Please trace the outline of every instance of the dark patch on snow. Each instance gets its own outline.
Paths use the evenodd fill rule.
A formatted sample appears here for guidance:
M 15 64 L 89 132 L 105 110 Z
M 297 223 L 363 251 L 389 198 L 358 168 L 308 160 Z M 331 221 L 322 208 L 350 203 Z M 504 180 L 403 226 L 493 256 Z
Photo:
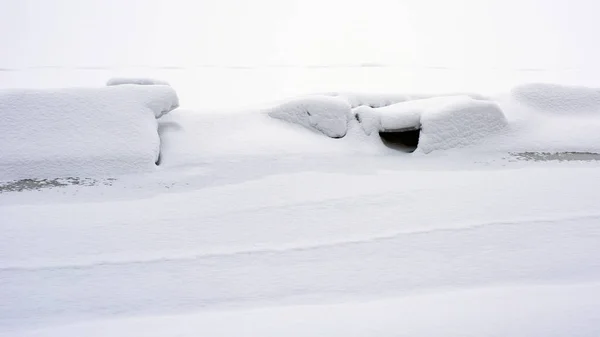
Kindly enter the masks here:
M 42 179 L 25 179 L 14 181 L 0 183 L 0 193 L 13 192 L 20 192 L 28 190 L 38 190 L 58 187 L 62 187 L 75 185 L 84 186 L 107 185 L 109 186 L 117 179 L 111 178 L 100 180 L 90 178 L 64 177 L 66 178 Z
M 414 130 L 394 131 L 385 131 L 379 132 L 379 135 L 386 146 L 390 148 L 404 152 L 410 153 L 414 152 L 417 148 L 419 140 L 420 134 L 421 129 L 412 129 Z
M 600 161 L 600 153 L 584 152 L 558 152 L 554 153 L 546 152 L 522 152 L 520 153 L 512 153 L 510 154 L 518 160 L 531 161 Z

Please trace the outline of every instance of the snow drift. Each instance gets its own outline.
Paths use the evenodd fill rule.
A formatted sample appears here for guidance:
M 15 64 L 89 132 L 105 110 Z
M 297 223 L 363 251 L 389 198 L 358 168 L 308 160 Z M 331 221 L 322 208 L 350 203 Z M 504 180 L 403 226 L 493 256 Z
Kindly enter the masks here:
M 146 85 L 169 85 L 169 83 L 165 81 L 157 79 L 149 78 L 134 78 L 120 77 L 116 77 L 108 80 L 106 84 L 107 86 L 111 86 L 127 84 Z
M 549 112 L 569 115 L 573 114 L 592 113 L 596 114 L 600 112 L 600 89 L 577 86 L 569 86 L 553 84 L 534 83 L 518 86 L 512 90 L 512 95 L 517 101 L 530 107 Z
M 159 156 L 160 140 L 157 131 L 157 118 L 178 106 L 178 97 L 170 86 L 152 86 L 122 85 L 113 87 L 35 90 L 14 90 L 0 91 L 0 112 L 3 122 L 0 126 L 0 180 L 12 180 L 28 178 L 47 178 L 51 177 L 108 175 L 152 169 Z
M 508 123 L 500 107 L 494 101 L 477 100 L 467 96 L 447 96 L 416 100 L 395 104 L 380 108 L 373 108 L 364 106 L 354 109 L 355 117 L 361 124 L 365 133 L 370 134 L 374 132 L 387 133 L 421 130 L 419 136 L 417 148 L 427 153 L 437 150 L 468 146 L 475 144 L 482 139 L 493 134 L 506 127 Z
M 317 95 L 293 99 L 270 109 L 267 113 L 270 117 L 301 125 L 307 128 L 312 129 L 333 138 L 340 138 L 346 135 L 348 128 L 348 121 L 351 115 L 351 106 L 343 100 L 338 98 L 327 96 Z

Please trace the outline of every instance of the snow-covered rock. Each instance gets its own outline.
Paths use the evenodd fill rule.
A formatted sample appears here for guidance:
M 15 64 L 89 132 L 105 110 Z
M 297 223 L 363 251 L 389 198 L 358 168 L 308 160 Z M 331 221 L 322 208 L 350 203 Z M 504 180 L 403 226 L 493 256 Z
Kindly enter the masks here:
M 314 95 L 290 100 L 272 108 L 267 112 L 270 117 L 301 125 L 310 129 L 315 130 L 333 138 L 340 138 L 346 135 L 348 128 L 348 121 L 352 113 L 350 105 L 344 100 L 334 97 L 328 96 Z
M 360 106 L 366 106 L 374 108 L 379 108 L 402 102 L 428 98 L 452 96 L 465 95 L 478 100 L 488 100 L 489 98 L 483 95 L 475 93 L 455 93 L 433 94 L 405 94 L 383 93 L 379 94 L 369 93 L 339 92 L 335 92 L 331 93 L 328 93 L 328 95 L 341 98 L 347 100 L 353 109 Z
M 169 85 L 169 83 L 163 80 L 156 79 L 150 78 L 132 78 L 120 77 L 116 77 L 108 80 L 106 84 L 107 86 L 111 86 L 127 84 L 146 85 Z
M 519 102 L 526 105 L 543 111 L 568 115 L 573 114 L 600 113 L 600 89 L 577 86 L 568 86 L 555 84 L 533 83 L 516 87 L 512 91 L 513 97 Z
M 370 134 L 374 132 L 398 132 L 421 129 L 418 148 L 426 153 L 436 150 L 467 146 L 473 144 L 489 135 L 493 134 L 507 126 L 507 121 L 501 109 L 495 102 L 475 99 L 468 96 L 449 96 L 407 101 L 380 108 L 373 108 L 362 106 L 353 110 L 361 124 L 365 133 Z
M 110 87 L 36 90 L 10 90 L 0 91 L 0 115 L 2 119 L 0 126 L 0 181 L 30 178 L 39 178 L 109 175 L 153 169 L 159 155 L 160 141 L 157 131 L 157 118 L 178 106 L 177 94 L 170 86 L 151 86 L 123 85 Z

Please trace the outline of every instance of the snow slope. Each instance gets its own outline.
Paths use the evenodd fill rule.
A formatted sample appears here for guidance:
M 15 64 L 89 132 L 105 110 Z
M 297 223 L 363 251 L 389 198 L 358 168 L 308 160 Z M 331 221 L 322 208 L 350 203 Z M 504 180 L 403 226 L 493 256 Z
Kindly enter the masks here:
M 116 87 L 33 90 L 0 90 L 0 115 L 2 119 L 0 126 L 0 181 L 30 178 L 81 177 L 111 175 L 129 172 L 152 170 L 158 158 L 160 142 L 157 131 L 157 119 L 178 106 L 177 94 L 169 86 L 142 86 L 125 85 Z

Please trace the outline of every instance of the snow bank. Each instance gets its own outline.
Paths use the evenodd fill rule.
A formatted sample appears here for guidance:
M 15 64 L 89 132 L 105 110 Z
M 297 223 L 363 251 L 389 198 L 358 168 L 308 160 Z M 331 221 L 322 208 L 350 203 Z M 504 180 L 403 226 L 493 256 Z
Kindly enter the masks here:
M 270 117 L 301 125 L 308 128 L 315 130 L 333 138 L 340 138 L 346 135 L 348 128 L 348 121 L 351 115 L 351 108 L 349 104 L 343 100 L 335 97 L 315 95 L 301 98 L 293 99 L 271 109 L 267 112 Z
M 127 84 L 146 85 L 169 85 L 169 83 L 165 81 L 156 79 L 148 78 L 133 78 L 118 77 L 114 78 L 110 78 L 106 84 L 107 86 L 111 86 Z
M 488 100 L 489 98 L 483 95 L 474 93 L 456 93 L 434 94 L 393 94 L 389 93 L 385 94 L 355 93 L 351 92 L 336 92 L 332 93 L 328 93 L 328 95 L 341 98 L 347 100 L 353 109 L 354 107 L 365 106 L 376 108 L 383 107 L 402 102 L 428 98 L 452 96 L 465 95 L 478 100 Z
M 370 134 L 374 132 L 398 132 L 421 129 L 418 148 L 427 153 L 435 150 L 466 146 L 474 144 L 478 141 L 506 127 L 507 121 L 501 109 L 495 102 L 475 99 L 468 96 L 447 96 L 416 100 L 395 104 L 380 108 L 360 107 L 353 110 L 366 133 Z
M 517 101 L 530 107 L 549 112 L 564 114 L 573 114 L 600 113 L 600 89 L 576 86 L 569 86 L 553 84 L 534 83 L 518 86 L 512 90 L 512 95 Z
M 157 118 L 178 106 L 178 100 L 175 92 L 170 86 L 149 86 L 124 85 L 112 87 L 36 90 L 12 90 L 0 91 L 0 115 L 3 121 L 0 125 L 0 181 L 30 178 L 47 178 L 52 177 L 109 175 L 150 169 L 154 167 L 159 155 L 160 140 L 157 131 Z

